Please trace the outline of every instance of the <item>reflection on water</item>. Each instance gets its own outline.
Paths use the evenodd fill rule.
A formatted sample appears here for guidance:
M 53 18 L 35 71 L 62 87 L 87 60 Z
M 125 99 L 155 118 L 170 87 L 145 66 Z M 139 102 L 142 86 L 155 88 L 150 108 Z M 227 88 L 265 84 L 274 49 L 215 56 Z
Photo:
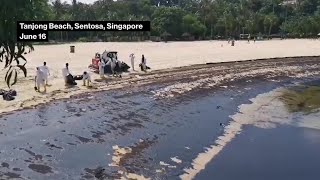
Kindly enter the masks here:
M 319 111 L 320 105 L 320 87 L 318 86 L 301 86 L 295 88 L 284 90 L 280 98 L 290 112 L 303 112 L 308 114 L 311 113 Z

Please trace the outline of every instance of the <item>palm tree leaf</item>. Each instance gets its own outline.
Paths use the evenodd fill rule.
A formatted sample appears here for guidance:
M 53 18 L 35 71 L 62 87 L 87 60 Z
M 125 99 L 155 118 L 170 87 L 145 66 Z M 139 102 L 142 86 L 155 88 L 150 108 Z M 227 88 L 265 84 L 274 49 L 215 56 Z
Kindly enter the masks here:
M 17 65 L 17 67 L 21 68 L 19 69 L 23 71 L 25 77 L 27 77 L 27 71 L 24 65 Z
M 6 81 L 6 85 L 7 83 L 8 88 L 10 88 L 10 82 L 12 75 L 13 71 L 10 71 L 8 75 Z
M 12 86 L 17 83 L 17 72 L 18 71 L 14 70 L 15 73 L 14 78 L 14 82 L 10 85 Z

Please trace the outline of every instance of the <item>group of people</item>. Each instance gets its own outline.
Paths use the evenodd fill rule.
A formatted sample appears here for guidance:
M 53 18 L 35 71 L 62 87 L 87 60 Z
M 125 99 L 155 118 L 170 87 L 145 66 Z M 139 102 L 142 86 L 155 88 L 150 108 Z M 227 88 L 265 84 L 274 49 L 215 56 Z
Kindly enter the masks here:
M 46 92 L 46 86 L 48 86 L 48 77 L 50 76 L 50 72 L 46 62 L 44 62 L 42 66 L 36 68 L 35 85 L 35 90 L 39 92 L 40 92 L 40 87 L 44 87 L 44 92 Z M 117 56 L 113 57 L 109 56 L 101 57 L 97 54 L 96 56 L 99 56 L 99 60 L 98 64 L 99 68 L 99 74 L 101 78 L 104 78 L 105 72 L 105 66 L 110 65 L 111 69 L 113 75 L 116 75 L 116 65 L 120 66 L 121 69 L 121 63 L 118 59 Z M 62 74 L 64 78 L 65 84 L 65 85 L 69 85 L 70 83 L 70 79 L 74 80 L 74 78 L 70 72 L 68 63 L 66 63 L 64 68 L 62 70 Z M 91 78 L 88 72 L 84 71 L 82 75 L 83 85 L 84 86 L 89 86 L 91 82 Z M 141 67 L 141 71 L 145 71 L 149 68 L 146 64 L 146 58 L 142 54 L 141 63 L 138 65 Z M 132 70 L 135 71 L 134 67 L 134 63 L 135 57 L 134 53 L 131 53 L 129 56 L 131 62 Z
M 114 76 L 118 73 L 116 73 L 116 68 L 115 70 L 117 63 L 119 67 L 121 67 L 121 63 L 118 59 L 117 56 L 114 57 L 108 54 L 106 54 L 104 53 L 100 58 L 100 54 L 96 54 L 96 55 L 99 59 L 98 65 L 99 69 L 99 73 L 101 78 L 104 78 L 105 72 L 105 66 L 110 65 L 112 73 L 113 77 Z
M 145 71 L 147 70 L 146 59 L 144 56 L 145 55 L 142 55 L 141 62 L 139 65 L 141 69 L 141 71 Z M 134 68 L 134 61 L 135 57 L 134 53 L 131 53 L 129 56 L 129 57 L 131 61 L 131 66 L 133 71 L 135 71 Z
M 76 85 L 75 81 L 74 81 L 75 79 L 71 73 L 70 74 L 69 65 L 67 62 L 65 66 L 62 70 L 62 74 L 64 78 L 65 84 L 66 86 L 71 84 L 72 85 Z M 82 75 L 82 78 L 81 78 L 83 81 L 83 86 L 86 86 L 87 83 L 87 86 L 90 86 L 91 81 L 91 77 L 88 72 L 84 71 Z

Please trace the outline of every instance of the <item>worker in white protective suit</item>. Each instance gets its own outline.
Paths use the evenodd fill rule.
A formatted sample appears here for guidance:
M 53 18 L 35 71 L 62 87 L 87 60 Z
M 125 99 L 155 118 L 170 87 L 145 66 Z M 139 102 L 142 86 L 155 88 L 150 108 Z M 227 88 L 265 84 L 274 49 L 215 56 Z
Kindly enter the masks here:
M 107 63 L 106 64 L 106 65 L 110 65 L 111 67 L 111 69 L 113 76 L 116 74 L 115 70 L 116 64 L 116 60 L 114 58 L 110 57 L 109 58 L 109 59 Z
M 104 69 L 106 64 L 105 63 L 103 59 L 100 59 L 98 63 L 99 69 L 99 73 L 101 78 L 104 78 L 104 73 L 105 75 Z
M 36 68 L 37 72 L 36 70 L 35 82 L 36 86 L 35 84 L 35 90 L 39 92 L 40 92 L 40 86 L 43 86 L 44 88 L 44 92 L 46 92 L 45 77 L 44 73 L 43 73 L 39 67 Z
M 44 74 L 45 84 L 48 85 L 48 76 L 50 76 L 50 72 L 48 66 L 47 67 L 46 62 L 44 62 L 43 66 L 41 66 L 40 70 L 41 68 L 41 70 Z
M 130 57 L 131 65 L 133 72 L 134 70 L 134 60 L 135 58 L 134 53 L 131 53 L 129 57 Z
M 62 69 L 62 74 L 64 78 L 65 84 L 65 85 L 69 84 L 67 82 L 67 77 L 70 73 L 69 69 L 69 65 L 70 64 L 66 63 L 66 67 Z

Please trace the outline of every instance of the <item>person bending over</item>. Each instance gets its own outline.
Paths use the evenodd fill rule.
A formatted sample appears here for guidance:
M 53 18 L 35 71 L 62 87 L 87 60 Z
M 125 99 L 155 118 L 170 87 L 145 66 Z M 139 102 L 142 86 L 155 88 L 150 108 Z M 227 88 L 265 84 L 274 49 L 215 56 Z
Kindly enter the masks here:
M 87 86 L 90 86 L 91 78 L 89 74 L 85 71 L 84 70 L 83 77 L 83 86 L 86 86 L 86 82 L 87 82 Z

